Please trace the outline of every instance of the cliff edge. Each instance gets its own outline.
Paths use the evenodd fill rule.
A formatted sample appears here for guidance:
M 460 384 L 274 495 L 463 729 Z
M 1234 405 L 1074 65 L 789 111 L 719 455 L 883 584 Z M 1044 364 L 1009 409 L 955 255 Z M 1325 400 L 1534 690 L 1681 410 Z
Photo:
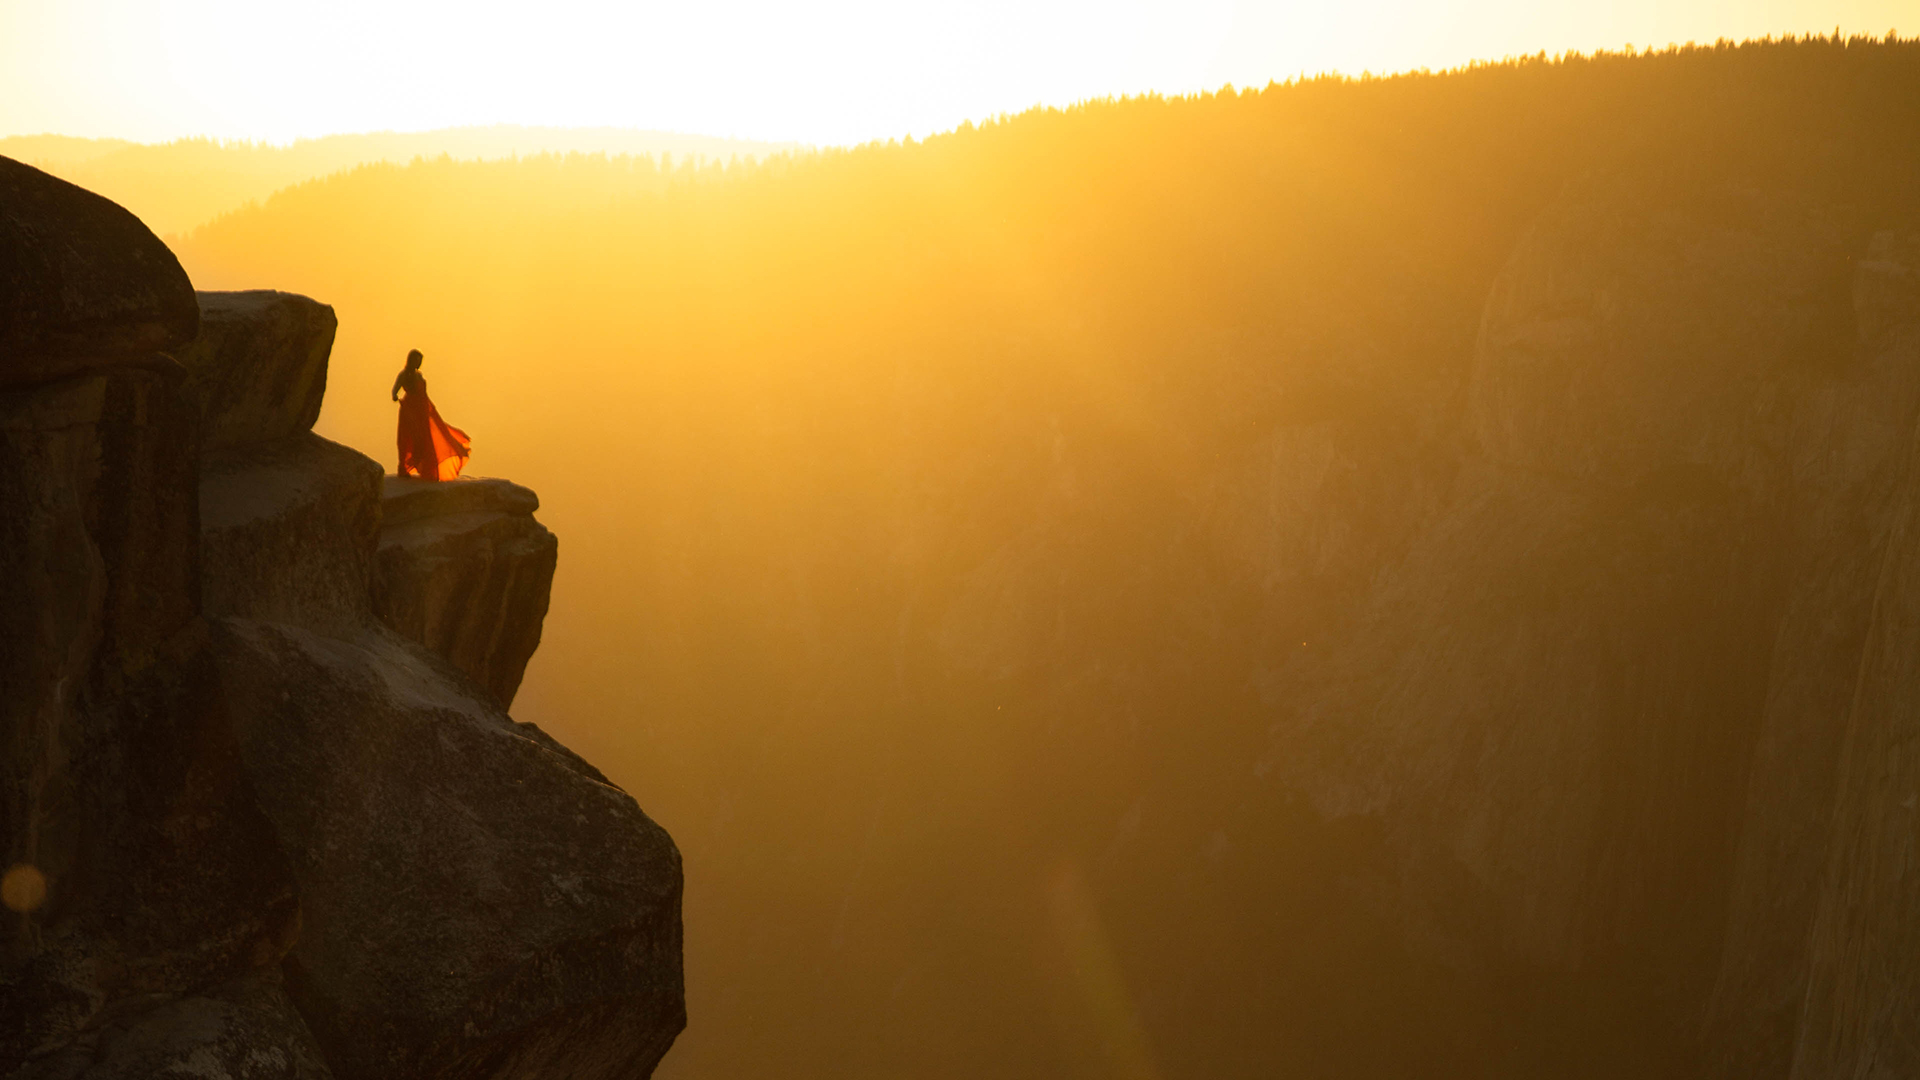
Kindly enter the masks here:
M 647 1077 L 684 1024 L 680 942 L 681 861 L 671 838 L 598 771 L 505 709 L 539 637 L 558 545 L 532 518 L 533 493 L 501 482 L 464 485 L 440 503 L 405 503 L 403 522 L 385 526 L 382 470 L 363 455 L 313 435 L 336 318 L 327 306 L 276 292 L 195 294 L 170 252 L 123 209 L 69 184 L 0 158 L 0 500 L 0 663 L 0 810 L 8 917 L 0 959 L 0 1075 L 25 1078 L 133 1077 L 180 1073 L 218 1077 Z M 512 506 L 467 506 L 465 492 L 498 490 Z

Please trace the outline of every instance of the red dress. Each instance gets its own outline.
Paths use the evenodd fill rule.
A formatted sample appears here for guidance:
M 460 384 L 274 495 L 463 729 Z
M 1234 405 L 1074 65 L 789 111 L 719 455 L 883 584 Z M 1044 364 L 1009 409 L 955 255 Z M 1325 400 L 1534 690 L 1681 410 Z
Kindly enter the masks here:
M 403 377 L 397 439 L 400 475 L 443 481 L 456 479 L 470 456 L 470 440 L 466 434 L 443 420 L 428 396 L 425 378 L 414 370 Z

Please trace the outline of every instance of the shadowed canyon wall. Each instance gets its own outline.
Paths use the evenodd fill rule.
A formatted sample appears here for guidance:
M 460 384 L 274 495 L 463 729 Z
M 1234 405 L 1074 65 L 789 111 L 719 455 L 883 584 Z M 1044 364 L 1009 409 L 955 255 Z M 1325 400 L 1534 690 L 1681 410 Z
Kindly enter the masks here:
M 868 147 L 697 176 L 587 159 L 372 169 L 294 190 L 194 234 L 179 250 L 203 286 L 269 282 L 328 298 L 342 315 L 323 433 L 386 458 L 393 434 L 386 389 L 407 348 L 422 347 L 442 412 L 476 436 L 474 469 L 527 481 L 566 546 L 543 639 L 514 704 L 640 791 L 687 853 L 689 1031 L 662 1069 L 677 1077 L 1773 1076 L 1908 1075 L 1911 806 L 1903 713 L 1914 448 L 1920 407 L 1920 52 L 1911 42 L 1809 41 L 1493 65 L 1459 72 L 1043 110 L 913 144 Z

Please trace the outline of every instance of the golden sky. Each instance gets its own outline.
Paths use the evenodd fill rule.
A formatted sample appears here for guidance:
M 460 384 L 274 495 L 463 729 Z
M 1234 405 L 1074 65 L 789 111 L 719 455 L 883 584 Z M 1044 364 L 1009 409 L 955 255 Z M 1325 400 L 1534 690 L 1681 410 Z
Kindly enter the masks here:
M 1302 73 L 1393 71 L 1509 55 L 1813 32 L 1920 32 L 1920 0 L 987 0 L 707 0 L 673 3 L 608 0 L 338 0 L 322 5 L 233 0 L 0 0 L 0 135 L 54 133 L 156 140 L 188 135 L 284 140 L 339 132 L 426 129 L 465 124 L 608 125 L 830 144 L 940 131 L 965 120 L 1106 95 L 1256 85 Z

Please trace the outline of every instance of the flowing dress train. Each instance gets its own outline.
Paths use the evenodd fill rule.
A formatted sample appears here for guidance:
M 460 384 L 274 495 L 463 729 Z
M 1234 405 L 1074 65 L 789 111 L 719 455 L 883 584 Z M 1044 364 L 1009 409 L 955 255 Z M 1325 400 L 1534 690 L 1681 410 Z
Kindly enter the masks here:
M 457 479 L 470 455 L 470 439 L 465 433 L 445 422 L 429 398 L 425 378 L 416 371 L 409 373 L 402 383 L 403 396 L 400 407 L 397 439 L 400 475 L 442 481 Z

